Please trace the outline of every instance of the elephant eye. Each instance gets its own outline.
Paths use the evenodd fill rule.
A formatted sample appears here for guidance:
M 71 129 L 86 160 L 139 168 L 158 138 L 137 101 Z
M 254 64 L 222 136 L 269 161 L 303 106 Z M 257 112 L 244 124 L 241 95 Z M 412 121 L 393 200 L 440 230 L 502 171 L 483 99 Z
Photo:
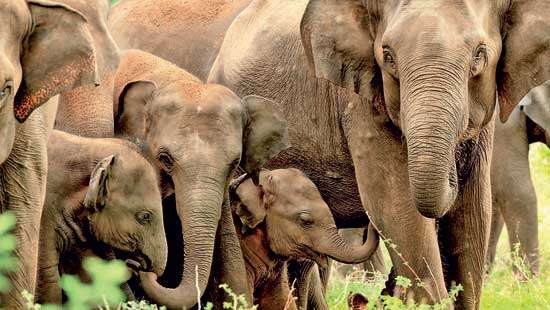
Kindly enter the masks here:
M 394 54 L 392 50 L 388 46 L 384 46 L 383 49 L 383 61 L 386 66 L 388 66 L 394 76 L 397 76 L 397 67 Z
M 137 222 L 141 224 L 141 225 L 145 225 L 151 222 L 153 216 L 151 212 L 146 210 L 142 210 L 144 211 L 140 211 L 135 215 L 136 217 Z
M 172 157 L 169 153 L 165 151 L 161 151 L 157 156 L 157 158 L 160 164 L 162 169 L 169 173 L 173 170 L 174 162 L 173 158 Z
M 483 72 L 486 66 L 488 60 L 487 59 L 487 48 L 484 44 L 480 44 L 477 48 L 474 53 L 471 66 L 470 73 L 472 77 L 476 76 Z
M 1 91 L 0 89 L 0 100 L 2 100 L 4 99 L 11 94 L 11 84 L 7 83 L 6 84 Z
M 309 227 L 313 225 L 314 224 L 314 220 L 310 214 L 306 212 L 303 212 L 299 214 L 299 220 L 301 225 L 305 227 Z

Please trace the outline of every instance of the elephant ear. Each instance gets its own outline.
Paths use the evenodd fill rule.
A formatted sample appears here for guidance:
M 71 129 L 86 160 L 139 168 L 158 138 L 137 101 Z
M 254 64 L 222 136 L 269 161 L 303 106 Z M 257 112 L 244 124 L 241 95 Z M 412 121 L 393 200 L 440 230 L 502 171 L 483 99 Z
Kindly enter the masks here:
M 103 210 L 107 200 L 108 194 L 108 184 L 112 169 L 116 161 L 116 157 L 112 155 L 103 159 L 96 165 L 91 174 L 88 189 L 84 201 L 84 206 L 92 212 L 97 212 Z
M 64 4 L 46 0 L 27 0 L 32 17 L 33 26 L 23 47 L 21 62 L 23 75 L 21 84 L 16 95 L 14 110 L 17 121 L 22 122 L 28 118 L 32 111 L 44 103 L 50 98 L 60 93 L 85 84 L 99 84 L 95 51 L 92 37 L 87 26 L 87 19 L 79 12 Z
M 246 124 L 243 135 L 243 151 L 240 164 L 243 169 L 249 173 L 253 173 L 265 165 L 266 162 L 275 156 L 280 152 L 290 147 L 287 123 L 283 116 L 277 111 L 275 102 L 259 96 L 248 96 L 242 99 L 247 116 Z
M 241 183 L 236 189 L 236 194 L 240 201 L 237 205 L 236 212 L 243 224 L 248 228 L 254 228 L 259 224 L 263 222 L 266 216 L 266 207 L 264 201 L 264 191 L 262 187 L 254 185 L 251 179 L 248 179 Z
M 550 79 L 550 2 L 535 0 L 514 0 L 508 10 L 503 29 L 503 47 L 499 66 L 500 72 L 497 72 L 500 110 L 500 120 L 506 121 L 514 108 L 531 89 Z
M 153 81 L 140 80 L 138 81 L 130 81 L 125 85 L 117 99 L 118 105 L 118 109 L 115 122 L 115 130 L 117 134 L 122 134 L 140 139 L 144 139 L 145 135 L 146 119 L 146 106 L 154 97 L 154 93 L 158 86 Z
M 550 80 L 541 85 L 534 88 L 521 100 L 519 104 L 525 114 L 533 121 L 547 132 L 550 132 Z
M 369 17 L 367 9 L 361 0 L 310 0 L 302 17 L 300 29 L 302 41 L 310 70 L 319 78 L 326 79 L 339 86 L 347 88 L 367 98 L 372 98 L 371 83 L 374 77 L 375 61 L 373 49 L 373 41 L 369 29 Z

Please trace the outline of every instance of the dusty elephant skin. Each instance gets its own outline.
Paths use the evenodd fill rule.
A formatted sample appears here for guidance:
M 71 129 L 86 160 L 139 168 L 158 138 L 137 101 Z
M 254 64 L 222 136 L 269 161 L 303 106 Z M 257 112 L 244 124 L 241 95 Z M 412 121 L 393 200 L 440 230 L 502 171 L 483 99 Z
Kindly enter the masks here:
M 262 1 L 253 2 L 242 12 L 229 29 L 208 81 L 226 85 L 240 96 L 255 93 L 280 102 L 289 125 L 290 139 L 293 147 L 271 162 L 271 167 L 280 167 L 289 163 L 307 173 L 320 188 L 333 189 L 342 186 L 330 181 L 336 175 L 351 188 L 358 187 L 363 206 L 381 234 L 397 245 L 408 265 L 394 251 L 391 255 L 397 274 L 424 282 L 425 287 L 413 286 L 415 300 L 433 303 L 447 296 L 447 288 L 453 281 L 465 286 L 456 303 L 457 308 L 478 308 L 491 218 L 490 169 L 496 92 L 499 96 L 501 120 L 505 120 L 521 98 L 532 88 L 550 79 L 549 61 L 550 23 L 546 17 L 550 12 L 550 3 L 538 1 L 466 1 L 466 5 L 451 1 L 370 1 L 348 0 Z M 357 92 L 361 98 L 343 94 L 326 83 L 324 79 Z M 343 207 L 337 202 L 342 198 L 325 196 L 335 215 Z M 346 168 L 332 173 L 331 164 L 339 157 Z M 528 39 L 533 27 L 524 17 L 537 21 L 537 38 Z M 436 231 L 435 218 L 439 218 Z
M 140 49 L 165 59 L 188 71 L 203 81 L 207 78 L 209 70 L 217 55 L 227 29 L 235 17 L 249 4 L 252 0 L 195 0 L 189 1 L 167 0 L 120 0 L 111 10 L 109 14 L 109 29 L 121 49 Z
M 190 308 L 196 304 L 198 296 L 204 293 L 211 271 L 216 234 L 227 189 L 233 171 L 239 164 L 246 172 L 253 172 L 288 145 L 287 123 L 278 115 L 275 103 L 260 97 L 251 96 L 241 99 L 224 86 L 204 83 L 187 72 L 164 60 L 142 51 L 128 50 L 123 53 L 115 81 L 115 132 L 138 140 L 147 145 L 150 156 L 156 159 L 156 163 L 162 177 L 164 196 L 175 194 L 177 214 L 181 222 L 184 244 L 176 249 L 184 253 L 183 266 L 179 268 L 182 274 L 182 279 L 176 288 L 161 287 L 153 273 L 141 273 L 141 281 L 146 294 L 155 302 L 173 308 Z M 248 292 L 248 286 L 234 288 L 239 294 Z M 243 261 L 241 275 L 245 271 Z
M 89 85 L 84 85 L 62 93 L 59 99 L 59 107 L 54 128 L 67 132 L 86 137 L 110 137 L 114 136 L 112 96 L 114 77 L 119 60 L 119 50 L 107 28 L 106 22 L 109 9 L 109 0 L 63 0 L 66 4 L 83 13 L 87 17 L 90 33 L 96 50 L 97 66 L 101 86 Z
M 248 281 L 254 289 L 254 301 L 263 309 L 283 309 L 287 303 L 291 302 L 291 309 L 296 309 L 296 304 L 288 299 L 290 294 L 286 265 L 287 259 L 311 259 L 323 266 L 327 263 L 327 256 L 345 263 L 358 263 L 369 259 L 378 248 L 378 236 L 371 225 L 369 232 L 369 238 L 364 245 L 351 246 L 344 242 L 338 232 L 328 205 L 324 202 L 315 185 L 298 169 L 281 169 L 271 171 L 265 170 L 260 171 L 258 185 L 255 185 L 250 178 L 235 186 L 235 201 L 232 201 L 232 208 L 241 221 L 236 225 L 240 234 L 240 241 L 247 269 Z M 328 308 L 322 297 L 323 304 L 317 304 L 317 308 Z
M 514 110 L 505 124 L 497 123 L 495 127 L 493 162 L 491 169 L 491 179 L 493 202 L 493 213 L 487 259 L 488 271 L 495 260 L 497 244 L 504 224 L 506 224 L 511 250 L 519 243 L 519 257 L 523 260 L 533 276 L 537 276 L 539 272 L 539 254 L 537 204 L 537 199 L 531 178 L 529 166 L 529 143 L 540 142 L 550 145 L 550 80 L 533 89 L 521 101 L 518 107 Z M 528 276 L 514 266 L 514 271 L 519 278 L 525 280 Z
M 47 175 L 47 165 L 46 142 L 56 114 L 57 100 L 31 113 L 53 96 L 81 85 L 97 83 L 96 56 L 85 16 L 62 1 L 22 0 L 1 0 L 0 5 L 0 20 L 9 21 L 9 26 L 0 28 L 0 207 L 2 211 L 13 211 L 18 219 L 15 233 L 18 244 L 16 252 L 19 263 L 18 270 L 8 276 L 13 287 L 10 292 L 1 296 L 1 303 L 4 307 L 12 309 L 24 308 L 24 302 L 20 292 L 26 290 L 32 293 L 35 287 L 39 229 Z M 70 36 L 70 41 L 64 40 Z
M 53 131 L 48 142 L 49 171 L 45 203 L 41 222 L 38 275 L 36 299 L 39 303 L 62 303 L 62 293 L 58 283 L 61 273 L 71 273 L 81 268 L 82 254 L 88 251 L 105 259 L 115 256 L 120 259 L 130 259 L 139 264 L 139 268 L 162 274 L 167 260 L 167 244 L 164 230 L 161 197 L 158 178 L 155 170 L 147 160 L 140 155 L 138 147 L 127 141 L 116 139 L 93 139 L 81 137 L 59 131 Z

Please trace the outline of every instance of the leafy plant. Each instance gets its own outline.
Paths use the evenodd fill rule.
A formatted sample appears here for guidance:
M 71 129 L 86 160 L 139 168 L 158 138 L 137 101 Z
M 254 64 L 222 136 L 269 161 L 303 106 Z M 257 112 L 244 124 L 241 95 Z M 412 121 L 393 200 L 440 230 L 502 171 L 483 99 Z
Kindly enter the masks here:
M 6 273 L 15 271 L 17 267 L 17 260 L 13 253 L 16 247 L 17 241 L 15 236 L 11 232 L 16 224 L 16 216 L 10 212 L 6 212 L 0 215 L 0 291 L 5 292 L 9 290 L 10 286 Z

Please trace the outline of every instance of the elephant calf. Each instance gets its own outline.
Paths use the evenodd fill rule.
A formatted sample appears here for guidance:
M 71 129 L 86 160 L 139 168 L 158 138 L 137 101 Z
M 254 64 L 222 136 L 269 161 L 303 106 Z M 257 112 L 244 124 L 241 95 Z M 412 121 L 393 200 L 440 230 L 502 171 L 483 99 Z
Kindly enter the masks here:
M 38 280 L 36 294 L 37 301 L 41 303 L 62 303 L 62 294 L 58 281 L 61 273 L 81 273 L 81 260 L 87 255 L 95 255 L 105 258 L 112 258 L 115 253 L 117 257 L 132 260 L 143 269 L 153 271 L 159 275 L 163 273 L 167 258 L 167 244 L 164 230 L 161 199 L 156 172 L 146 159 L 140 155 L 138 147 L 127 141 L 116 139 L 95 139 L 79 137 L 59 131 L 54 131 L 50 137 L 48 145 L 49 169 L 46 198 L 41 223 L 38 272 Z
M 257 185 L 246 175 L 235 180 L 231 186 L 232 210 L 240 219 L 236 224 L 246 265 L 248 281 L 254 291 L 254 301 L 263 309 L 288 309 L 288 302 L 292 303 L 291 308 L 297 308 L 293 300 L 289 299 L 290 291 L 286 269 L 286 262 L 290 259 L 309 259 L 326 266 L 327 257 L 346 263 L 358 263 L 369 259 L 377 249 L 379 240 L 378 235 L 371 225 L 369 229 L 368 240 L 361 246 L 351 246 L 344 242 L 338 233 L 334 219 L 327 204 L 325 203 L 313 182 L 297 169 L 279 169 L 274 171 L 262 170 L 259 174 Z

